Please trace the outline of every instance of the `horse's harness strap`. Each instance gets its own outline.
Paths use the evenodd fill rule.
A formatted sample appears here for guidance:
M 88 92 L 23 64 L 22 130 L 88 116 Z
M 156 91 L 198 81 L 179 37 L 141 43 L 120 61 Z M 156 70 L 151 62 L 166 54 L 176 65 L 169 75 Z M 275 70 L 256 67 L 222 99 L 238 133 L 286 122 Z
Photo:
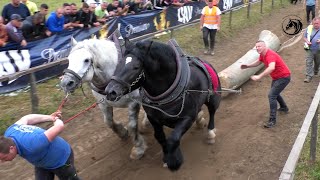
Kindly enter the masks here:
M 197 58 L 191 57 L 190 60 L 191 62 L 195 63 L 196 67 L 197 66 L 205 73 L 208 80 L 208 91 L 209 89 L 208 98 L 208 102 L 211 95 L 213 95 L 213 86 L 212 82 L 211 77 L 208 71 L 201 60 Z
M 174 87 L 173 88 L 170 93 L 166 94 L 166 96 L 159 100 L 156 100 L 150 97 L 147 93 L 143 88 L 140 92 L 142 97 L 142 101 L 148 104 L 164 105 L 179 99 L 179 97 L 182 98 L 188 85 L 190 77 L 190 68 L 188 63 L 187 58 L 183 53 L 182 55 L 183 52 L 174 40 L 168 43 L 174 50 L 176 54 L 176 58 L 177 64 L 179 63 L 180 64 L 178 68 L 179 68 L 180 73 L 179 78 L 176 83 L 173 84 L 170 88 Z
M 129 88 L 130 89 L 131 89 L 131 85 L 128 83 L 122 80 L 118 77 L 117 76 L 113 76 L 112 75 L 111 80 L 113 80 L 123 85 L 124 86 Z

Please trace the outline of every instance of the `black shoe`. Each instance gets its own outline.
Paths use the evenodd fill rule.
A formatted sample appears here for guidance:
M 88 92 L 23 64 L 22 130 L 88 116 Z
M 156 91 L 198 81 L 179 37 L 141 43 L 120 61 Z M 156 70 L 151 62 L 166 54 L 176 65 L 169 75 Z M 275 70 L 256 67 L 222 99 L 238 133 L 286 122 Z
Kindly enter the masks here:
M 276 122 L 274 121 L 268 121 L 265 125 L 264 123 L 264 128 L 273 128 L 271 127 L 275 126 Z
M 286 107 L 281 107 L 277 110 L 280 112 L 288 113 L 289 111 L 290 110 Z

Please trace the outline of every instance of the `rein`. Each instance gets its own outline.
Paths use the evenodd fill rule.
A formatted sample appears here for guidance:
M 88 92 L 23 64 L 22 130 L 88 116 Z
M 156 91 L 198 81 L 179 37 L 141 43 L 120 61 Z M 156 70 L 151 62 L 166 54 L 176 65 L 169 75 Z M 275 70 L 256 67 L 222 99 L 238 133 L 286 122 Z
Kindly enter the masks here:
M 91 110 L 89 109 L 95 108 L 98 104 L 102 103 L 105 99 L 106 98 L 103 98 L 97 102 L 94 103 L 85 109 L 76 114 L 68 119 L 64 121 L 64 125 L 65 124 L 69 122 L 79 116 L 85 112 Z M 61 111 L 61 110 L 63 106 L 66 102 L 69 95 L 70 94 L 67 94 L 62 101 L 57 110 L 57 111 Z

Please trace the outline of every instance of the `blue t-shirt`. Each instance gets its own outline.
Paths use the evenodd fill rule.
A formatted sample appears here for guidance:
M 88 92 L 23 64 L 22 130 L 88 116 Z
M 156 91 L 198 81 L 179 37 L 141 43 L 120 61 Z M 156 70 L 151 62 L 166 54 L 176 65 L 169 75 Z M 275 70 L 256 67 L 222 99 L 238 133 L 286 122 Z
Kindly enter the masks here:
M 316 0 L 306 0 L 306 6 L 314 6 L 316 4 Z
M 12 14 L 18 14 L 24 19 L 29 16 L 31 15 L 29 10 L 26 5 L 25 5 L 21 3 L 20 3 L 18 7 L 13 6 L 10 2 L 9 4 L 8 4 L 3 7 L 2 14 L 3 17 L 7 22 L 11 20 L 10 18 Z
M 36 126 L 26 125 L 12 124 L 6 131 L 4 135 L 5 136 L 13 139 L 16 145 L 17 149 L 19 155 L 28 161 L 35 166 L 46 169 L 54 169 L 64 166 L 71 153 L 71 148 L 69 144 L 65 140 L 58 136 L 51 143 L 44 134 L 45 130 Z

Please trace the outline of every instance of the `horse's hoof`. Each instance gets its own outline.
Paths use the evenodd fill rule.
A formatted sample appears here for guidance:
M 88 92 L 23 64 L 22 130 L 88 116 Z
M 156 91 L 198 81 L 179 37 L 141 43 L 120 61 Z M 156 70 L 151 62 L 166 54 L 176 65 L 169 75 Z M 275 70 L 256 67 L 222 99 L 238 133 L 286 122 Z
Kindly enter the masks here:
M 215 130 L 209 130 L 208 132 L 207 143 L 210 144 L 214 144 L 215 143 L 215 139 L 216 135 L 215 132 L 217 130 L 213 129 Z
M 119 137 L 123 140 L 127 140 L 129 137 L 129 133 L 127 129 L 128 128 L 124 128 L 124 132 L 123 130 L 121 134 L 119 134 Z
M 197 128 L 200 129 L 204 129 L 202 128 L 206 127 L 206 120 L 204 118 L 200 118 L 202 119 L 196 121 Z
M 135 147 L 133 147 L 131 151 L 130 158 L 133 160 L 137 160 L 143 157 L 144 153 L 146 149 L 146 147 L 139 148 Z
M 163 166 L 164 168 L 168 168 L 168 167 L 167 163 L 164 163 Z

